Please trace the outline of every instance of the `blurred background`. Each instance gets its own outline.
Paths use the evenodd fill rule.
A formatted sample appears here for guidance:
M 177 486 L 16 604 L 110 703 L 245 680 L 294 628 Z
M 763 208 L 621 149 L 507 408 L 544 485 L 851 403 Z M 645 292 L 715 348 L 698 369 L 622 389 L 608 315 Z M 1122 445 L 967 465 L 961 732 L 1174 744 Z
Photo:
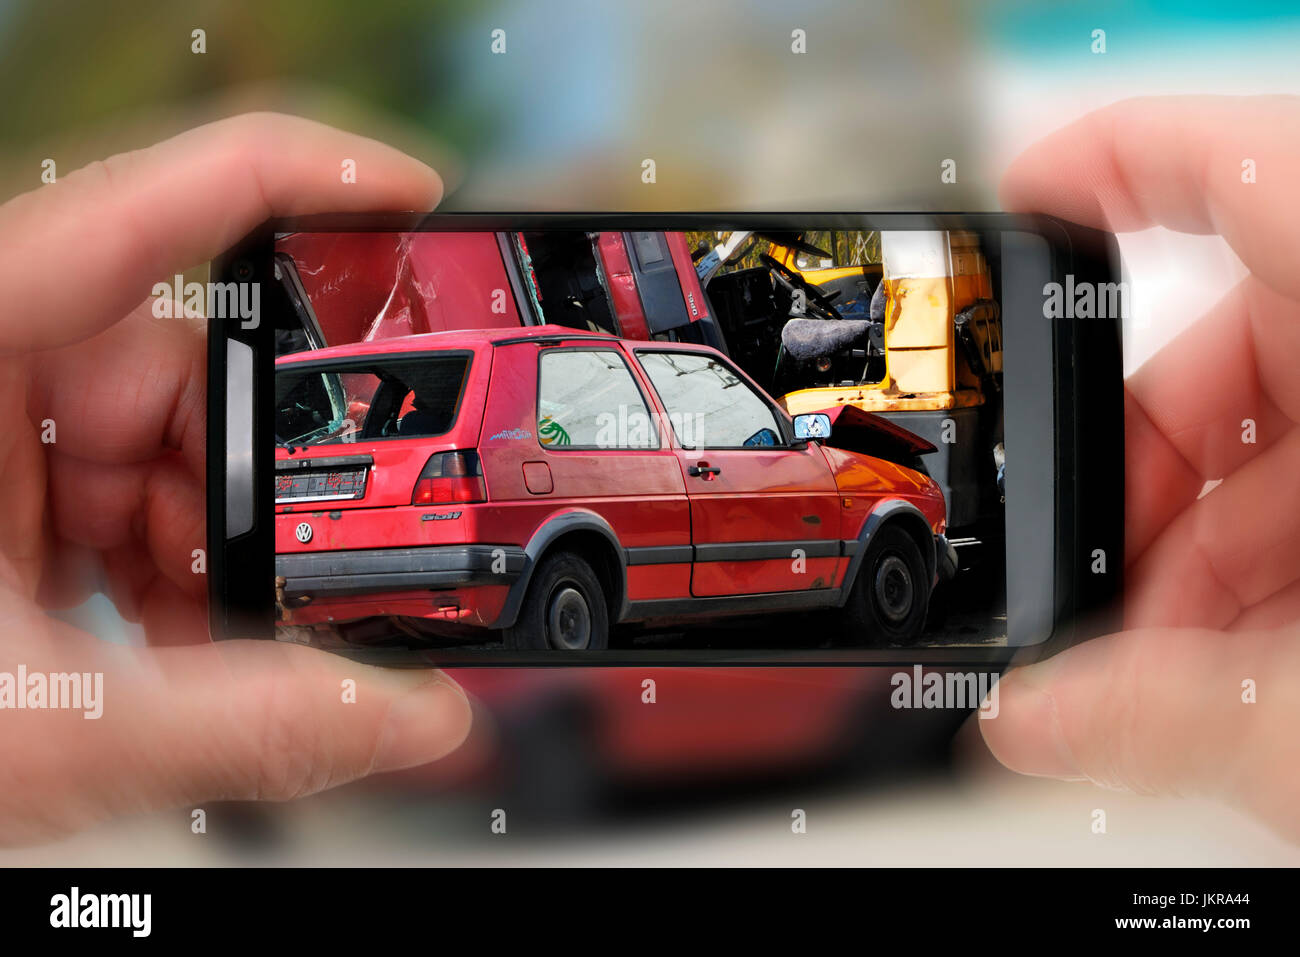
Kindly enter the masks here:
M 0 2 L 0 200 L 40 186 L 41 160 L 55 158 L 60 173 L 219 117 L 261 108 L 297 113 L 393 142 L 439 168 L 448 184 L 445 210 L 993 210 L 1004 165 L 1034 139 L 1100 105 L 1142 93 L 1296 93 L 1300 14 L 1292 2 L 911 2 L 869 4 L 772 0 L 625 4 L 554 0 L 368 0 L 59 2 Z M 460 672 L 482 715 L 470 744 L 449 762 L 282 807 L 211 806 L 207 836 L 191 835 L 189 809 L 114 824 L 51 846 L 0 853 L 0 863 L 570 863 L 1093 864 L 1300 863 L 1300 853 L 1239 816 L 1199 802 L 1141 798 L 1013 776 L 992 767 L 962 714 L 890 710 L 887 670 L 635 671 Z M 1207 310 L 1245 270 L 1219 239 L 1151 230 L 1121 238 L 1135 312 L 1125 331 L 1130 370 Z M 139 639 L 101 598 L 67 616 L 110 641 Z M 510 841 L 489 832 L 491 811 L 510 808 Z M 1091 834 L 1091 811 L 1108 811 L 1109 835 Z M 807 834 L 791 835 L 793 809 L 808 812 Z M 657 680 L 657 704 L 640 703 L 645 677 Z M 956 161 L 957 183 L 940 183 L 940 163 Z M 642 182 L 643 160 L 655 160 L 655 183 Z M 1105 53 L 1094 52 L 1094 30 L 1105 30 Z

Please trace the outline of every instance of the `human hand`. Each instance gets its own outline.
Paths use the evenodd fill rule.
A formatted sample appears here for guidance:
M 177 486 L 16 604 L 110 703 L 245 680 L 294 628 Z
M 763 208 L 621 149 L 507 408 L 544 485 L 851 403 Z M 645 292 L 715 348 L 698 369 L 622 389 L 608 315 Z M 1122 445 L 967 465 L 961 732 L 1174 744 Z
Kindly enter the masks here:
M 4 674 L 102 673 L 101 718 L 86 721 L 82 710 L 0 709 L 0 843 L 25 843 L 50 838 L 110 816 L 213 799 L 289 799 L 375 772 L 425 764 L 455 749 L 468 732 L 470 709 L 460 688 L 439 672 L 379 670 L 301 646 L 272 642 L 210 642 L 207 635 L 205 577 L 192 572 L 192 549 L 204 547 L 205 339 L 201 320 L 154 318 L 151 287 L 225 250 L 267 217 L 329 211 L 428 210 L 442 195 L 434 170 L 384 145 L 294 117 L 260 114 L 222 120 L 141 151 L 114 156 L 0 206 L 0 286 L 6 301 L 0 320 L 0 407 L 9 414 L 0 442 L 0 703 L 5 703 Z M 45 614 L 48 609 L 77 605 L 102 585 L 127 620 L 143 622 L 149 647 L 136 648 L 106 643 Z M 341 182 L 343 159 L 356 161 L 356 183 Z M 355 703 L 343 704 L 343 680 L 355 680 Z M 54 422 L 54 444 L 41 442 L 46 420 Z
M 1160 224 L 1179 231 L 1221 235 L 1252 272 L 1202 319 L 1129 377 L 1126 398 L 1126 631 L 1088 642 L 1044 662 L 1009 672 L 999 684 L 1000 716 L 978 722 L 995 757 L 1014 770 L 1148 793 L 1211 796 L 1250 812 L 1293 840 L 1300 840 L 1300 422 L 1300 275 L 1294 261 L 1300 244 L 1300 98 L 1185 97 L 1131 100 L 1100 110 L 1042 140 L 1017 159 L 1003 180 L 1003 204 L 1121 233 Z M 1254 159 L 1259 182 L 1243 183 L 1242 162 Z M 1243 681 L 1256 684 L 1258 703 L 1243 702 Z M 1255 444 L 1244 441 L 1248 419 L 1255 423 Z M 1201 498 L 1206 481 L 1223 482 Z

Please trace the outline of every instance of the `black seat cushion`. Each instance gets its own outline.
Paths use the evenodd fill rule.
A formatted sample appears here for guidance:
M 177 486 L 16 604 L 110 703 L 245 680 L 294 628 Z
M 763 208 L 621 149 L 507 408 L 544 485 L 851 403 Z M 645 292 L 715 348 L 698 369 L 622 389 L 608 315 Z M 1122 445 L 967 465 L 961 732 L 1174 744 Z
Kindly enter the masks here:
M 788 321 L 782 329 L 781 339 L 786 352 L 794 358 L 801 361 L 833 355 L 849 347 L 867 335 L 871 322 L 864 320 L 824 320 L 795 318 Z

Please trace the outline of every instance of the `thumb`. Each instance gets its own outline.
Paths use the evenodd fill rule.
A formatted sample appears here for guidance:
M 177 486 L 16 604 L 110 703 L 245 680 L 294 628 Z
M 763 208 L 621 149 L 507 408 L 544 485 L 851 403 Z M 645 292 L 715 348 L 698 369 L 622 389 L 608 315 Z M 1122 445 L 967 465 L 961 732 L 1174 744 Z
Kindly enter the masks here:
M 434 761 L 454 750 L 466 738 L 470 723 L 470 706 L 462 690 L 440 670 L 386 670 L 306 647 L 278 642 L 239 641 L 175 650 L 181 658 L 187 652 L 212 652 L 217 660 L 170 662 L 166 680 L 141 702 L 139 720 L 166 720 L 171 728 L 152 745 L 153 759 L 160 764 L 178 761 L 187 793 L 196 796 L 284 800 L 312 793 L 376 772 L 397 770 Z
M 383 670 L 307 647 L 271 641 L 240 641 L 159 649 L 110 646 L 83 635 L 67 634 L 57 652 L 40 655 L 51 671 L 103 672 L 97 719 L 85 721 L 80 713 L 37 716 L 31 712 L 14 712 L 41 733 L 10 739 L 8 762 L 23 780 L 23 788 L 9 797 L 27 805 L 27 826 L 0 839 L 23 842 L 53 836 L 107 817 L 210 800 L 237 799 L 288 800 L 375 773 L 437 761 L 460 745 L 470 729 L 470 705 L 460 688 L 439 670 Z
M 1300 840 L 1300 741 L 1293 732 L 1300 722 L 1300 648 L 1296 628 L 1227 634 L 1201 629 L 1142 629 L 1085 642 L 1043 662 L 1013 670 L 998 683 L 999 716 L 978 721 L 989 749 L 1006 766 L 1023 774 L 1090 780 L 1102 786 L 1148 793 L 1212 796 L 1251 812 L 1294 840 Z

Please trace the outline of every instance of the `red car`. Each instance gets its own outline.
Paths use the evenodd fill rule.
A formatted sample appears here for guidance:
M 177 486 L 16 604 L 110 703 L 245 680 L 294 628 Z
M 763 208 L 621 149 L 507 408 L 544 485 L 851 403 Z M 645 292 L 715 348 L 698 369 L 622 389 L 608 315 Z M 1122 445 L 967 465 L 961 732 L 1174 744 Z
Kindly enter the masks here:
M 491 628 L 513 649 L 598 649 L 607 647 L 611 624 L 758 612 L 839 608 L 859 641 L 913 641 L 923 629 L 931 588 L 953 566 L 941 489 L 918 468 L 826 444 L 833 418 L 821 413 L 791 419 L 724 355 L 706 346 L 627 340 L 550 324 L 523 330 L 465 330 L 394 338 L 287 355 L 276 362 L 276 572 L 281 616 L 293 625 L 340 624 L 380 616 L 423 634 L 484 639 Z M 835 420 L 858 437 L 918 453 L 933 447 L 882 419 L 840 409 Z

